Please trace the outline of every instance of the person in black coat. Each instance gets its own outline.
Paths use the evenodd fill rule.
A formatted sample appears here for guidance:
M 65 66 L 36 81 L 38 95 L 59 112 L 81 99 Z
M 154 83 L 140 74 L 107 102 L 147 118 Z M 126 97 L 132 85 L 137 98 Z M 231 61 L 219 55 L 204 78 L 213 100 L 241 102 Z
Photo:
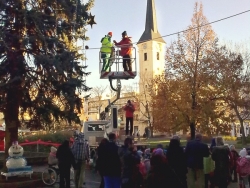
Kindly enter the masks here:
M 98 156 L 96 164 L 96 169 L 99 173 L 101 177 L 101 181 L 100 188 L 104 188 L 104 179 L 103 177 L 104 165 L 106 161 L 105 160 L 105 148 L 107 145 L 109 141 L 107 140 L 109 139 L 103 138 L 97 149 L 97 154 Z
M 179 137 L 174 136 L 170 141 L 170 143 L 167 152 L 167 158 L 168 162 L 171 172 L 171 178 L 170 187 L 187 188 L 187 179 L 186 181 L 187 168 L 186 155 L 185 157 L 184 149 L 180 146 L 180 142 Z
M 58 160 L 58 164 L 60 173 L 60 188 L 65 188 L 65 184 L 66 186 L 66 188 L 70 188 L 70 171 L 71 165 L 75 168 L 76 166 L 74 157 L 72 152 L 69 146 L 69 141 L 67 140 L 65 140 L 59 147 L 57 151 L 56 156 Z
M 109 141 L 105 147 L 103 151 L 104 151 L 103 160 L 105 162 L 103 165 L 103 174 L 105 186 L 106 187 L 120 188 L 121 184 L 121 163 L 120 158 L 118 154 L 118 150 L 119 148 L 116 143 L 116 135 L 113 133 L 109 133 Z

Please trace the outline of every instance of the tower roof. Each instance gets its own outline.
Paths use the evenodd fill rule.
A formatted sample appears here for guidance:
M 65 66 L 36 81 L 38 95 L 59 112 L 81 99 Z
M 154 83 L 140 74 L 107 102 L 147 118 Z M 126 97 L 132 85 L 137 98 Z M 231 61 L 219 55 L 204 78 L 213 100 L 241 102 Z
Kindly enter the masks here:
M 145 28 L 144 32 L 138 42 L 138 43 L 142 43 L 149 40 L 152 40 L 160 42 L 165 43 L 165 42 L 162 37 L 158 31 L 157 24 L 157 20 L 156 16 L 155 5 L 154 0 L 147 0 L 147 4 L 146 19 Z

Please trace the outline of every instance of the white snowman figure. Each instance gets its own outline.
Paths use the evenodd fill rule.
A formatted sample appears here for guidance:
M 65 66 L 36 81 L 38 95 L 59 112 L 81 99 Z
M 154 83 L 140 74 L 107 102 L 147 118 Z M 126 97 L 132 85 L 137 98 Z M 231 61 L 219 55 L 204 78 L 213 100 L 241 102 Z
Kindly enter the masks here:
M 23 156 L 24 151 L 22 146 L 18 145 L 18 142 L 13 142 L 12 146 L 10 147 L 8 151 L 9 157 L 7 158 L 6 165 L 7 168 L 18 168 L 23 167 L 27 165 L 27 161 L 26 160 Z

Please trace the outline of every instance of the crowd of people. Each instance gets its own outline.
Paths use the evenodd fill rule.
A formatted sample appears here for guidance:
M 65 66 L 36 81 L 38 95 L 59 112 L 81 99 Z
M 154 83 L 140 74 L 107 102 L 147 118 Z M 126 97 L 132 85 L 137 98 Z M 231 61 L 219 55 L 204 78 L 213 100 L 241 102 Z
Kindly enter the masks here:
M 56 152 L 56 148 L 52 147 L 48 160 L 50 166 L 58 163 L 60 174 L 60 187 L 70 188 L 70 169 L 72 165 L 75 170 L 74 173 L 75 187 L 83 187 L 85 167 L 90 158 L 95 158 L 95 169 L 101 177 L 100 188 L 192 188 L 227 188 L 230 182 L 239 182 L 239 186 L 243 188 L 249 188 L 250 160 L 247 149 L 243 149 L 238 153 L 233 145 L 224 144 L 223 138 L 219 136 L 212 139 L 210 145 L 203 143 L 201 134 L 197 134 L 194 140 L 189 141 L 185 147 L 182 147 L 178 136 L 173 136 L 170 141 L 169 145 L 165 148 L 160 144 L 154 149 L 135 145 L 132 137 L 127 137 L 124 141 L 124 145 L 119 147 L 116 143 L 116 134 L 110 133 L 108 139 L 104 138 L 99 145 L 95 152 L 89 152 L 89 147 L 87 143 L 84 139 L 83 133 L 79 133 L 75 135 L 75 141 L 71 147 L 66 139 Z
M 97 170 L 102 178 L 102 182 L 99 188 L 138 188 L 143 187 L 148 188 L 155 187 L 153 188 L 162 187 L 180 187 L 178 188 L 187 187 L 186 180 L 186 163 L 184 150 L 180 145 L 180 141 L 177 137 L 171 140 L 168 149 L 164 150 L 162 145 L 160 145 L 153 151 L 149 148 L 139 147 L 139 148 L 134 145 L 134 141 L 131 137 L 127 137 L 124 142 L 124 145 L 120 147 L 116 145 L 116 135 L 112 133 L 109 134 L 109 139 L 103 139 L 97 150 L 97 154 L 98 156 L 96 166 Z
M 210 145 L 203 143 L 201 134 L 197 134 L 194 140 L 189 141 L 185 147 L 182 147 L 178 136 L 173 136 L 167 148 L 165 150 L 160 143 L 155 149 L 150 148 L 136 147 L 132 138 L 128 137 L 124 140 L 124 145 L 120 147 L 116 145 L 116 139 L 115 134 L 111 133 L 108 140 L 104 138 L 97 149 L 97 154 L 96 169 L 103 178 L 99 188 L 162 188 L 166 187 L 171 188 L 216 188 L 227 188 L 230 182 L 238 182 L 241 187 L 249 188 L 250 160 L 247 154 L 247 150 L 243 149 L 238 153 L 233 145 L 230 146 L 224 143 L 223 138 L 219 136 L 212 139 Z

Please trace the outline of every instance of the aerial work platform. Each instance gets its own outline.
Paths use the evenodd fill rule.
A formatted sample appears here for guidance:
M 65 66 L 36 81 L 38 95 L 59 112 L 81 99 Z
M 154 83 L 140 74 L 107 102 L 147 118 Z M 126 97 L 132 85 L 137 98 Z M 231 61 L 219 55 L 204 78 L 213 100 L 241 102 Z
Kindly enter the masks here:
M 119 55 L 120 53 L 120 48 L 116 47 L 114 47 L 114 50 L 112 56 L 108 59 L 110 60 L 109 71 L 107 72 L 103 72 L 101 71 L 103 66 L 103 60 L 101 57 L 101 51 L 99 54 L 99 67 L 100 79 L 133 79 L 136 77 L 137 73 L 136 55 L 136 51 L 135 47 L 132 47 L 132 56 L 130 59 L 131 61 L 132 71 L 124 71 L 123 64 L 123 57 Z
M 103 79 L 110 79 L 108 78 L 117 79 L 132 79 L 136 77 L 136 71 L 129 71 L 119 72 L 112 71 L 108 72 L 101 72 L 100 78 Z

